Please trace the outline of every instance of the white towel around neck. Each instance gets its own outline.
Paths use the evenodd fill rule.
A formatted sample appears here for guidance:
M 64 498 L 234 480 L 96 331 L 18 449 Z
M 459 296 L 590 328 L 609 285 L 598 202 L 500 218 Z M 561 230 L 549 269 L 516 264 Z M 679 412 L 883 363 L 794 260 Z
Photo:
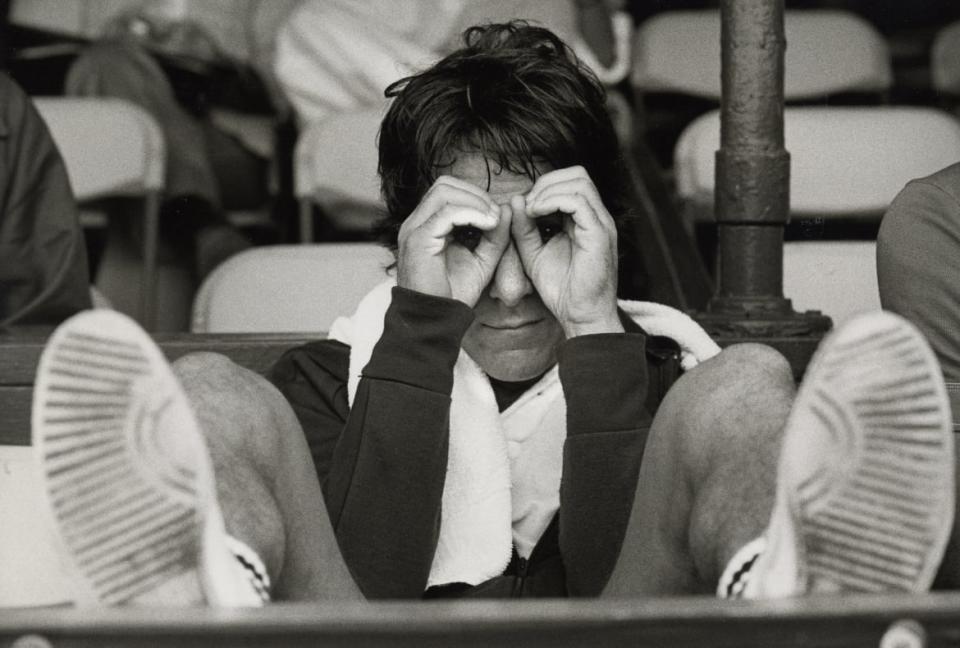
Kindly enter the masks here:
M 521 557 L 528 557 L 558 509 L 563 446 L 566 436 L 566 407 L 556 365 L 501 414 L 491 386 L 480 366 L 461 349 L 455 366 L 450 414 L 450 435 L 446 477 L 442 499 L 440 532 L 427 587 L 457 582 L 475 585 L 503 573 L 510 560 L 514 544 Z M 348 399 L 352 407 L 362 372 L 380 338 L 395 279 L 391 278 L 367 293 L 352 316 L 338 318 L 331 327 L 328 338 L 350 345 Z M 649 302 L 620 301 L 619 306 L 649 334 L 670 337 L 680 345 L 682 368 L 688 369 L 719 352 L 719 347 L 690 317 L 671 307 Z

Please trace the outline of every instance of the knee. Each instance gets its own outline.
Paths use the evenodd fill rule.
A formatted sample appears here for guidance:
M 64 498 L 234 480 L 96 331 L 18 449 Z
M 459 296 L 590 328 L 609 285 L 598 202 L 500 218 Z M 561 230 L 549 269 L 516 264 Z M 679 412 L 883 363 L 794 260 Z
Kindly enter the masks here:
M 713 363 L 720 366 L 731 366 L 747 372 L 759 372 L 772 376 L 791 376 L 791 368 L 787 359 L 778 351 L 772 347 L 763 344 L 751 343 L 734 344 L 725 348 L 716 356 L 703 365 L 706 366 Z
M 219 412 L 242 411 L 248 413 L 255 418 L 271 411 L 276 398 L 281 398 L 271 383 L 259 374 L 237 364 L 223 354 L 210 352 L 194 352 L 179 358 L 173 364 L 173 370 L 188 396 L 195 403 L 202 403 L 204 410 L 211 410 Z
M 173 369 L 178 378 L 186 385 L 205 383 L 216 385 L 231 384 L 246 379 L 245 374 L 249 372 L 235 363 L 225 355 L 213 352 L 193 352 L 179 358 L 173 362 Z
M 274 465 L 284 439 L 284 422 L 292 416 L 286 401 L 276 388 L 259 374 L 238 365 L 224 355 L 200 351 L 184 356 L 173 362 L 173 369 L 191 404 L 209 445 L 218 449 L 221 453 L 227 450 L 245 457 L 261 471 L 265 465 Z
M 742 443 L 760 442 L 765 435 L 776 439 L 793 401 L 796 390 L 789 362 L 776 350 L 760 344 L 741 344 L 726 348 L 721 353 L 684 374 L 669 392 L 657 415 L 673 418 L 681 454 L 697 464 L 711 462 L 715 452 L 731 444 L 742 449 Z
M 699 365 L 689 372 L 678 382 L 678 386 L 687 383 L 686 388 L 698 393 L 697 403 L 710 398 L 731 399 L 737 394 L 761 394 L 771 392 L 787 392 L 792 396 L 795 387 L 790 363 L 780 352 L 766 345 L 751 343 L 733 345 L 724 349 L 717 355 Z
M 113 83 L 134 84 L 148 83 L 154 80 L 165 78 L 161 70 L 146 50 L 136 44 L 122 40 L 106 39 L 92 44 L 83 50 L 68 71 L 65 87 L 68 94 L 94 94 L 105 85 L 112 87 Z

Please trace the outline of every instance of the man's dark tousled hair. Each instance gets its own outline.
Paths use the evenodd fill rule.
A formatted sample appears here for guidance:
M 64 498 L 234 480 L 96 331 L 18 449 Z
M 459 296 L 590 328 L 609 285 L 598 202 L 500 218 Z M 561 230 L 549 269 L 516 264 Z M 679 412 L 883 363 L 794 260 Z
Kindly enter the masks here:
M 582 164 L 596 185 L 605 205 L 617 219 L 625 210 L 623 172 L 616 135 L 605 107 L 605 92 L 591 71 L 581 64 L 562 40 L 547 30 L 519 21 L 472 27 L 463 32 L 464 46 L 424 71 L 391 84 L 385 94 L 394 99 L 382 123 L 379 136 L 379 173 L 387 214 L 380 231 L 385 242 L 395 250 L 400 223 L 413 211 L 427 190 L 461 152 L 477 152 L 488 160 L 488 175 L 502 168 L 536 178 L 535 164 L 542 161 L 556 169 Z

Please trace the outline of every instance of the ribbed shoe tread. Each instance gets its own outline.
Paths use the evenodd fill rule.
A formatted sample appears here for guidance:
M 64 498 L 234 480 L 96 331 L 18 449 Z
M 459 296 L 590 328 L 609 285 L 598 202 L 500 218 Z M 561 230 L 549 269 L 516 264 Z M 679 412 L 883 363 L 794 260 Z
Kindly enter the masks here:
M 182 394 L 159 351 L 138 327 L 123 316 L 107 311 L 90 311 L 74 317 L 59 328 L 48 343 L 40 362 L 34 396 L 34 444 L 61 545 L 71 566 L 83 583 L 85 594 L 99 604 L 124 605 L 155 590 L 171 589 L 160 596 L 184 604 L 203 602 L 198 576 L 202 522 L 197 491 L 197 467 L 177 462 L 163 447 L 170 444 L 157 420 Z M 162 384 L 173 380 L 173 388 L 160 390 L 169 396 L 142 393 L 144 384 Z
M 953 504 L 953 454 L 949 407 L 937 362 L 919 333 L 904 321 L 889 314 L 878 314 L 845 329 L 819 351 L 808 374 L 809 386 L 797 397 L 822 427 L 820 438 L 831 438 L 836 457 L 794 487 L 793 496 L 802 557 L 800 567 L 809 590 L 827 589 L 845 591 L 921 591 L 928 588 L 941 558 L 949 531 Z

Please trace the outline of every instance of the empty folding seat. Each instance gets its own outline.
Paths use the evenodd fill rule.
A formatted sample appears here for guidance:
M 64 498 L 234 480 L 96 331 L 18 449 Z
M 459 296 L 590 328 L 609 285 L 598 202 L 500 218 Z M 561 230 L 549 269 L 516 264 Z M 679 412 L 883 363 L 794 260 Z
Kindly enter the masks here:
M 928 175 L 960 159 L 960 123 L 944 112 L 937 109 L 877 106 L 873 107 L 787 107 L 784 113 L 785 145 L 791 156 L 790 181 L 790 211 L 793 218 L 839 219 L 842 226 L 858 222 L 877 223 L 891 201 L 909 180 Z M 878 308 L 874 240 L 824 240 L 815 236 L 786 242 L 784 254 L 784 293 L 795 300 L 796 309 L 819 309 L 834 318 L 835 324 L 862 310 Z M 695 120 L 683 133 L 675 151 L 675 168 L 678 193 L 686 205 L 688 217 L 712 221 L 715 180 L 715 155 L 720 143 L 720 112 L 714 111 Z
M 786 107 L 784 114 L 785 145 L 791 156 L 790 177 L 790 209 L 793 214 L 825 217 L 879 216 L 908 180 L 930 174 L 960 159 L 960 124 L 945 112 L 930 108 L 873 106 L 869 107 Z M 713 111 L 698 118 L 685 129 L 675 149 L 674 166 L 678 196 L 685 201 L 712 206 L 715 181 L 715 153 L 720 147 L 720 111 Z
M 317 204 L 334 229 L 368 232 L 382 213 L 377 168 L 377 138 L 384 109 L 377 108 L 338 114 L 326 120 L 307 126 L 298 139 L 294 162 L 294 190 L 300 207 L 300 242 L 312 242 L 314 238 L 313 205 Z
M 631 82 L 639 102 L 645 106 L 643 129 L 664 166 L 669 166 L 671 150 L 680 132 L 691 120 L 716 106 L 721 96 L 721 22 L 719 10 L 666 11 L 655 15 L 638 26 L 634 43 Z M 832 10 L 787 10 L 785 14 L 784 94 L 787 102 L 799 102 L 840 95 L 877 103 L 891 87 L 892 77 L 889 47 L 880 33 L 868 22 L 852 13 Z
M 153 327 L 156 297 L 159 205 L 163 188 L 166 153 L 165 144 L 160 128 L 151 115 L 132 103 L 116 99 L 51 97 L 36 97 L 33 102 L 47 125 L 65 163 L 73 192 L 78 201 L 83 202 L 106 197 L 133 196 L 143 197 L 143 220 L 142 271 L 140 281 L 139 317 L 147 328 Z
M 393 262 L 392 256 L 384 247 L 370 243 L 331 243 L 327 244 L 267 246 L 249 249 L 232 257 L 216 268 L 206 279 L 197 294 L 194 303 L 191 328 L 192 332 L 215 333 L 295 332 L 319 335 L 327 331 L 336 316 L 352 314 L 360 300 L 370 289 L 387 278 L 387 269 Z

